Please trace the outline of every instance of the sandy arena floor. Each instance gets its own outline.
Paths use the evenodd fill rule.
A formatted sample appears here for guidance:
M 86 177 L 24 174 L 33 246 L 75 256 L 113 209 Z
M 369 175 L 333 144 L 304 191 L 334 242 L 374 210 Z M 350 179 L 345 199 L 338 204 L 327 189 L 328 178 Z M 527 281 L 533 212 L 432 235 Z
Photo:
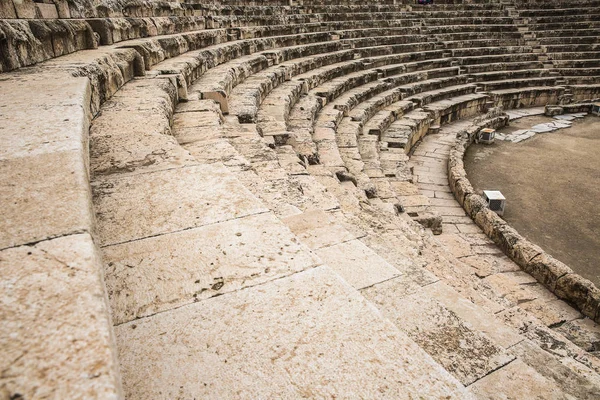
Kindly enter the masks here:
M 504 218 L 523 235 L 569 266 L 574 270 L 600 287 L 600 118 L 590 116 L 575 121 L 572 127 L 538 135 L 519 143 L 497 141 L 492 145 L 473 144 L 468 150 L 465 157 L 465 167 L 475 190 L 500 190 L 508 200 Z M 507 133 L 520 129 L 527 129 L 536 124 L 552 121 L 549 117 L 535 116 L 518 119 L 500 131 Z

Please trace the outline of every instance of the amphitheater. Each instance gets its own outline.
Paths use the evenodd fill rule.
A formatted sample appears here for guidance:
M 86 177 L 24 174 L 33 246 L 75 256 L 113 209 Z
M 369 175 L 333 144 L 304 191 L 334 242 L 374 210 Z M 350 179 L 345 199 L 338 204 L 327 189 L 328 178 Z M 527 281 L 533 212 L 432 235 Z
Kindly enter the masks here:
M 424 6 L 408 0 L 221 0 L 0 0 L 0 399 L 293 399 L 297 398 L 518 399 L 600 399 L 600 290 L 512 228 L 490 209 L 470 184 L 463 166 L 463 154 L 480 128 L 506 126 L 510 110 L 586 114 L 600 98 L 600 0 L 445 0 Z

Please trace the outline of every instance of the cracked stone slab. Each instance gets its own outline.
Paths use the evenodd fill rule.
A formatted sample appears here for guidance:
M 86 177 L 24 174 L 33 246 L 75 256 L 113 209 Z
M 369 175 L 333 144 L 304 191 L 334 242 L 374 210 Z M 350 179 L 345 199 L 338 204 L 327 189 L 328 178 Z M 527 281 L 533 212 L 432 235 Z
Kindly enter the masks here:
M 183 231 L 107 247 L 103 248 L 103 258 L 106 265 L 106 284 L 116 325 L 204 299 L 258 284 L 313 267 L 321 262 L 307 247 L 300 244 L 297 238 L 271 213 L 264 213 Z
M 509 355 L 499 346 L 490 340 L 487 336 L 476 330 L 455 313 L 430 297 L 419 292 L 400 299 L 394 296 L 394 291 L 390 291 L 387 296 L 379 296 L 376 304 L 383 314 L 414 340 L 429 354 L 449 372 L 465 385 L 469 385 L 492 371 L 513 360 L 514 356 Z M 366 292 L 367 299 L 373 299 Z
M 537 400 L 554 399 L 573 399 L 564 394 L 556 384 L 555 382 L 545 378 L 535 370 L 524 363 L 518 359 L 474 383 L 469 388 L 478 398 L 493 399 L 533 399 Z
M 229 172 L 221 164 L 213 164 L 172 169 L 118 178 L 99 179 L 92 185 L 99 237 L 103 246 L 191 228 L 268 211 L 259 200 L 255 197 Z
M 341 276 L 352 286 L 357 289 L 361 289 L 386 280 L 399 276 L 400 272 L 376 253 L 359 240 L 353 240 L 332 246 L 323 248 L 316 250 L 317 255 L 331 268 Z
M 559 332 L 563 334 L 576 344 L 588 351 L 600 351 L 600 325 L 589 319 L 585 318 L 586 319 L 577 319 L 566 323 L 556 329 Z
M 22 246 L 0 251 L 0 343 L 0 398 L 74 398 L 79 397 L 113 399 L 121 398 L 118 368 L 112 334 L 109 308 L 105 296 L 101 272 L 102 266 L 91 237 L 87 234 L 78 234 L 41 242 L 33 246 Z
M 430 285 L 425 286 L 421 292 L 430 296 L 438 301 L 462 319 L 468 323 L 476 330 L 485 334 L 495 343 L 506 349 L 524 339 L 513 329 L 505 325 L 502 321 L 475 304 L 461 296 L 453 289 L 442 282 L 437 282 Z
M 340 397 L 371 398 L 420 397 L 426 388 L 428 397 L 470 399 L 471 395 L 412 341 L 387 321 L 361 296 L 327 268 L 320 267 L 265 284 L 217 297 L 116 327 L 126 398 L 296 398 L 301 397 L 324 398 Z

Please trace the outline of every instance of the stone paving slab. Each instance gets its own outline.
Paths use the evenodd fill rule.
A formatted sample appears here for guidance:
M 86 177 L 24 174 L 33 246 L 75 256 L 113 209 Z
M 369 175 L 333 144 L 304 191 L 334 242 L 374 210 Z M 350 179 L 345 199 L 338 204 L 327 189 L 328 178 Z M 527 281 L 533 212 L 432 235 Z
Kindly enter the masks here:
M 300 240 L 313 250 L 338 244 L 347 241 L 355 239 L 353 235 L 340 224 L 333 219 L 329 217 L 329 214 L 321 210 L 314 210 L 285 218 L 283 221 Z
M 0 82 L 0 160 L 10 159 L 71 150 L 87 151 L 84 140 L 90 117 L 88 107 L 91 95 L 88 78 L 76 78 L 63 73 L 40 72 L 33 69 L 29 69 L 24 72 L 15 73 Z
M 438 301 L 478 331 L 483 333 L 499 345 L 506 349 L 524 340 L 515 330 L 510 328 L 505 325 L 498 319 L 470 301 L 463 297 L 453 289 L 444 283 L 440 281 L 426 286 L 420 292 L 431 297 Z
M 534 399 L 538 400 L 555 399 L 573 399 L 561 391 L 555 382 L 545 378 L 534 369 L 517 359 L 499 370 L 483 378 L 469 387 L 470 391 L 475 394 L 478 398 L 487 399 Z
M 268 211 L 250 192 L 221 165 L 214 164 L 173 169 L 117 178 L 98 179 L 92 186 L 94 194 L 94 205 L 98 222 L 98 231 L 101 243 L 104 246 L 182 230 Z
M 169 398 L 385 398 L 418 398 L 426 392 L 430 397 L 468 399 L 472 397 L 461 385 L 420 349 L 416 344 L 387 321 L 361 296 L 326 267 L 319 267 L 256 287 L 238 291 L 119 326 L 116 330 L 127 399 Z
M 157 170 L 195 164 L 194 158 L 180 146 L 171 133 L 168 116 L 162 115 L 155 110 L 109 110 L 103 110 L 101 115 L 95 119 L 90 130 L 90 165 L 92 174 L 97 176 L 119 173 L 147 172 Z
M 204 299 L 268 281 L 316 266 L 320 261 L 308 248 L 300 244 L 294 235 L 270 212 L 235 219 L 175 233 L 158 236 L 103 248 L 103 257 L 106 267 L 106 284 L 116 325 Z
M 332 246 L 318 249 L 316 253 L 326 264 L 348 282 L 353 287 L 357 289 L 361 289 L 386 280 L 399 276 L 400 272 L 376 253 L 359 240 L 352 240 Z
M 65 399 L 77 395 L 84 398 L 120 399 L 120 379 L 111 327 L 110 312 L 105 296 L 101 273 L 101 263 L 90 234 L 78 234 L 40 242 L 32 246 L 22 246 L 0 251 L 0 343 L 0 399 L 23 399 L 46 398 Z
M 567 360 L 558 360 L 553 357 L 547 352 L 541 349 L 529 340 L 525 340 L 510 349 L 511 352 L 519 357 L 519 359 L 531 367 L 537 370 L 546 377 L 553 379 L 562 391 L 578 399 L 595 399 L 600 398 L 600 378 L 596 375 L 587 376 L 583 374 L 576 373 L 567 366 Z
M 30 157 L 17 158 L 0 161 L 0 204 L 2 204 L 2 218 L 0 218 L 0 248 L 4 248 L 89 230 L 93 223 L 88 179 L 81 152 L 76 150 L 48 153 Z
M 396 288 L 386 284 L 377 286 L 379 294 L 376 298 L 371 296 L 369 292 L 364 292 L 365 296 L 375 304 L 383 313 L 387 317 L 414 340 L 429 354 L 447 370 L 465 385 L 469 385 L 494 370 L 515 359 L 483 334 L 475 330 L 452 311 L 430 297 L 424 295 L 421 291 L 406 297 L 399 298 L 394 295 Z M 387 288 L 387 295 L 381 295 Z

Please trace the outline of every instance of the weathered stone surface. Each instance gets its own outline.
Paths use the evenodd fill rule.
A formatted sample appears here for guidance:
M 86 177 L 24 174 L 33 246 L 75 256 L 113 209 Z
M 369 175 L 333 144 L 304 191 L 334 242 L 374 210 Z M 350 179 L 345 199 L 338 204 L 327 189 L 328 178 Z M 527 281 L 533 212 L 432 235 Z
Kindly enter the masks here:
M 500 320 L 486 312 L 485 310 L 463 297 L 457 292 L 447 285 L 441 282 L 437 282 L 430 285 L 425 286 L 421 292 L 435 299 L 458 316 L 460 318 L 472 326 L 473 328 L 489 337 L 495 343 L 506 349 L 524 339 L 513 329 L 508 327 Z
M 436 301 L 418 292 L 407 297 L 397 298 L 391 290 L 388 296 L 371 297 L 367 291 L 365 295 L 376 304 L 383 314 L 418 343 L 431 356 L 465 385 L 469 385 L 489 373 L 514 359 L 486 336 L 475 330 L 454 313 Z
M 6 1 L 0 2 L 0 18 L 3 19 L 17 18 L 16 11 L 12 1 L 10 0 Z
M 207 300 L 148 318 L 119 326 L 117 332 L 126 396 L 132 398 L 182 397 L 186 398 L 214 396 L 221 398 L 244 397 L 350 397 L 382 398 L 410 396 L 419 397 L 426 386 L 428 395 L 435 397 L 470 398 L 469 393 L 407 337 L 383 319 L 363 298 L 326 268 L 317 268 L 263 285 Z
M 568 322 L 555 329 L 569 338 L 573 342 L 587 351 L 600 351 L 600 325 L 587 318 L 585 319 L 579 319 Z
M 36 12 L 39 17 L 45 19 L 56 19 L 60 16 L 58 16 L 58 12 L 56 7 L 54 4 L 36 3 L 35 4 L 36 8 Z
M 518 359 L 476 382 L 469 387 L 470 391 L 475 394 L 478 398 L 493 399 L 534 399 L 538 400 L 549 399 L 569 399 L 554 382 L 542 376 L 533 369 Z
M 88 234 L 78 234 L 41 242 L 33 246 L 22 246 L 0 251 L 0 284 L 1 289 L 0 305 L 0 398 L 96 398 L 121 399 L 118 366 L 114 349 L 109 308 L 105 297 L 101 263 L 91 238 Z
M 357 239 L 345 242 L 316 250 L 316 254 L 331 268 L 341 276 L 352 286 L 357 289 L 361 289 L 386 280 L 390 279 L 399 275 L 399 271 Z
M 81 152 L 77 151 L 66 151 L 0 161 L 0 202 L 3 206 L 3 216 L 0 220 L 0 248 L 24 244 L 68 234 L 89 230 L 93 224 L 88 180 Z
M 196 164 L 196 160 L 178 144 L 177 140 L 171 135 L 168 116 L 161 116 L 157 110 L 125 110 L 121 111 L 107 110 L 95 119 L 90 131 L 91 161 L 91 171 L 94 176 L 99 176 L 123 173 L 137 173 Z
M 320 262 L 305 246 L 300 245 L 290 231 L 269 212 L 178 232 L 107 247 L 103 249 L 104 261 L 106 265 L 106 284 L 116 324 L 175 308 L 207 298 L 261 283 L 315 266 Z
M 283 221 L 301 241 L 314 250 L 324 247 L 330 246 L 354 239 L 356 238 L 342 226 L 330 217 L 328 213 L 320 210 L 306 212 L 286 218 Z
M 600 397 L 600 381 L 597 376 L 589 378 L 582 374 L 578 374 L 545 351 L 541 349 L 529 340 L 525 340 L 510 349 L 511 353 L 517 355 L 519 359 L 548 379 L 554 382 L 564 392 L 578 399 L 593 399 Z
M 583 314 L 591 318 L 597 319 L 600 302 L 600 290 L 590 281 L 575 274 L 567 274 L 558 279 L 556 286 L 556 293 L 559 297 L 575 304 Z
M 36 8 L 36 3 L 32 0 L 12 0 L 17 14 L 17 17 L 23 19 L 31 19 L 40 17 Z
M 99 237 L 102 245 L 114 244 L 156 235 L 163 234 L 267 211 L 260 201 L 253 196 L 222 166 L 212 165 L 187 167 L 123 177 L 98 179 L 92 186 L 94 193 L 94 205 L 97 217 Z M 178 193 L 175 198 L 172 193 Z M 141 225 L 138 221 L 145 221 Z

